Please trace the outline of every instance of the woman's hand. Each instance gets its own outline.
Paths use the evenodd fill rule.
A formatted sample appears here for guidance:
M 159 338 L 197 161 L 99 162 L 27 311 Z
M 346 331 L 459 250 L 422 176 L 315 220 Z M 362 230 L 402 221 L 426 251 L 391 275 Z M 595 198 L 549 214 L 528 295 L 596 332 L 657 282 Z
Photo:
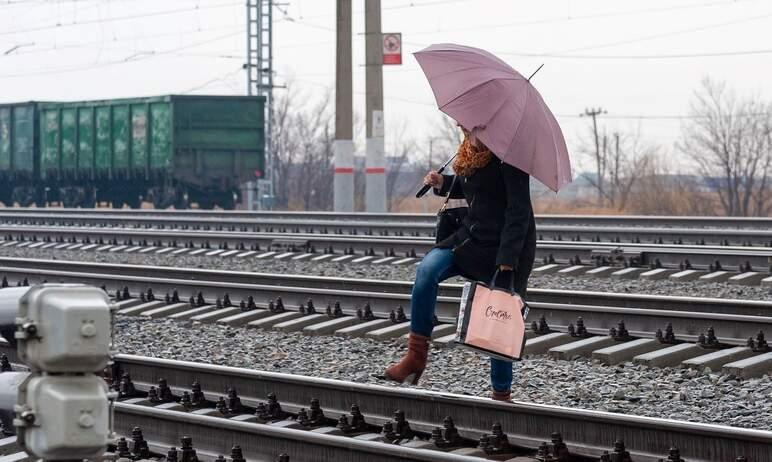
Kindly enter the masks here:
M 500 265 L 499 268 L 500 271 L 512 271 L 513 269 L 513 267 L 508 265 Z
M 430 171 L 424 178 L 424 184 L 429 185 L 436 189 L 441 189 L 444 182 L 444 177 L 440 174 L 435 171 Z

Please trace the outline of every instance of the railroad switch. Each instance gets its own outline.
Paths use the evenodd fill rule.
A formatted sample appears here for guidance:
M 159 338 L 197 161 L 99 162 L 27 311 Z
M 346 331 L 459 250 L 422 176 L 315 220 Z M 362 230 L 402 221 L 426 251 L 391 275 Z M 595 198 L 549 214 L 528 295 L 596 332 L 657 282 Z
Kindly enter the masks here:
M 609 336 L 613 338 L 615 341 L 619 341 L 621 342 L 630 340 L 629 332 L 626 328 L 624 321 L 620 320 L 616 328 L 612 327 L 609 331 Z
M 407 322 L 408 321 L 403 308 L 400 304 L 396 309 L 390 312 L 390 318 L 391 322 L 395 324 Z
M 567 331 L 570 336 L 578 338 L 586 338 L 590 336 L 584 324 L 583 318 L 581 316 L 576 319 L 576 326 L 571 322 L 567 327 Z
M 657 329 L 655 336 L 657 340 L 661 343 L 666 344 L 676 344 L 681 342 L 676 338 L 674 333 L 672 323 L 667 323 L 664 334 L 661 329 Z
M 759 331 L 755 338 L 752 337 L 748 339 L 747 346 L 751 348 L 755 352 L 769 352 L 770 348 L 765 338 L 763 331 Z
M 550 333 L 551 331 L 544 316 L 545 315 L 541 315 L 538 321 L 538 323 L 534 320 L 531 324 L 531 330 L 538 335 L 544 335 Z
M 700 347 L 708 349 L 717 349 L 721 347 L 721 345 L 717 338 L 715 334 L 714 328 L 712 326 L 707 329 L 707 333 L 700 333 L 697 343 Z

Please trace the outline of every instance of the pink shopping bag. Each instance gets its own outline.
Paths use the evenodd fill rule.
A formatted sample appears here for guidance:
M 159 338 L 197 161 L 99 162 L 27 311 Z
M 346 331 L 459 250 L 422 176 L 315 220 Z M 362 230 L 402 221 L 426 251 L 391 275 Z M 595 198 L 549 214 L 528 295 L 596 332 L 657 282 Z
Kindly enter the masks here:
M 473 349 L 489 356 L 509 361 L 521 359 L 525 344 L 525 318 L 528 309 L 523 299 L 516 293 L 486 285 L 478 282 L 470 282 L 465 285 L 460 308 L 455 342 L 465 347 Z

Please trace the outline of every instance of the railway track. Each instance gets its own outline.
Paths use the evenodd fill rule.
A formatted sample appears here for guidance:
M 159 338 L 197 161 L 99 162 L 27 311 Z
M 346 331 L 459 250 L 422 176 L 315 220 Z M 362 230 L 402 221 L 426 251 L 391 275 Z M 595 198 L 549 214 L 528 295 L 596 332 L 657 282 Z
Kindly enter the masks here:
M 72 215 L 113 216 L 119 215 L 145 217 L 157 216 L 170 218 L 176 217 L 227 218 L 235 219 L 256 220 L 266 219 L 281 220 L 295 219 L 299 220 L 370 221 L 420 222 L 433 224 L 436 216 L 432 213 L 378 213 L 356 212 L 352 213 L 309 211 L 278 211 L 208 210 L 109 209 L 27 208 L 0 208 L 0 217 L 24 215 Z M 768 229 L 772 228 L 772 217 L 726 217 L 672 216 L 596 215 L 556 214 L 537 214 L 536 218 L 540 223 L 557 225 L 614 226 L 646 227 L 655 226 L 671 228 L 686 227 L 705 228 Z
M 213 323 L 238 327 L 259 328 L 319 335 L 363 336 L 378 340 L 387 340 L 403 336 L 409 329 L 408 315 L 411 284 L 406 282 L 333 278 L 91 263 L 0 258 L 2 284 L 14 285 L 41 282 L 77 282 L 102 286 L 115 297 L 119 314 Z M 535 289 L 529 291 L 531 330 L 526 348 L 528 354 L 547 354 L 558 359 L 570 359 L 576 356 L 591 356 L 610 365 L 631 360 L 655 367 L 680 365 L 717 370 L 740 377 L 754 377 L 772 371 L 772 356 L 763 334 L 772 328 L 772 302 L 602 293 Z M 451 345 L 461 286 L 457 284 L 442 284 L 437 307 L 438 324 L 433 337 L 438 345 Z
M 624 452 L 636 462 L 654 462 L 670 456 L 682 457 L 691 462 L 706 461 L 769 461 L 772 432 L 517 402 L 501 403 L 486 399 L 420 390 L 379 386 L 212 365 L 117 354 L 111 376 L 120 396 L 115 408 L 115 426 L 118 433 L 136 442 L 137 426 L 152 451 L 163 454 L 184 435 L 191 438 L 203 460 L 213 460 L 217 454 L 228 454 L 237 444 L 247 460 L 274 460 L 278 454 L 287 453 L 290 462 L 330 460 L 341 461 L 381 460 L 452 461 L 503 460 L 520 462 L 525 460 L 590 461 L 609 453 L 612 460 L 624 460 Z
M 129 213 L 74 209 L 56 212 L 51 209 L 0 209 L 0 223 L 9 225 L 46 226 L 84 226 L 211 230 L 220 231 L 315 233 L 332 234 L 398 236 L 432 236 L 434 232 L 434 219 L 429 215 L 406 214 L 350 214 L 271 212 L 213 212 L 195 213 L 188 211 L 133 211 Z M 648 243 L 675 243 L 754 246 L 769 247 L 772 243 L 772 220 L 763 218 L 729 219 L 712 219 L 688 217 L 647 217 L 569 216 L 549 215 L 537 217 L 537 232 L 542 240 Z
M 174 255 L 251 256 L 273 252 L 268 256 L 298 259 L 344 261 L 363 263 L 410 263 L 430 250 L 435 243 L 432 237 L 397 237 L 281 232 L 252 232 L 234 231 L 149 229 L 65 226 L 0 225 L 0 235 L 4 241 L 0 245 L 32 248 L 137 252 L 170 253 Z M 537 244 L 537 257 L 544 265 L 581 266 L 636 267 L 644 269 L 683 269 L 767 273 L 772 263 L 772 248 L 671 244 L 656 244 L 539 240 Z

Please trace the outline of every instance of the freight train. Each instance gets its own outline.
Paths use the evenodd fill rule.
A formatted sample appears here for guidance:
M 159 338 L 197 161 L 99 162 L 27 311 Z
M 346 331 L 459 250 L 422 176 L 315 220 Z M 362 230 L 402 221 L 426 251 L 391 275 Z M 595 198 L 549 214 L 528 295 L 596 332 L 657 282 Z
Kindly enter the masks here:
M 43 206 L 55 201 L 66 207 L 92 207 L 101 202 L 109 202 L 114 207 L 138 207 L 144 202 L 150 202 L 157 208 L 186 208 L 194 202 L 201 208 L 221 207 L 229 210 L 239 201 L 242 184 L 261 176 L 264 163 L 264 97 L 167 95 L 169 96 L 77 102 L 35 102 L 0 104 L 0 201 L 7 206 L 14 204 Z

